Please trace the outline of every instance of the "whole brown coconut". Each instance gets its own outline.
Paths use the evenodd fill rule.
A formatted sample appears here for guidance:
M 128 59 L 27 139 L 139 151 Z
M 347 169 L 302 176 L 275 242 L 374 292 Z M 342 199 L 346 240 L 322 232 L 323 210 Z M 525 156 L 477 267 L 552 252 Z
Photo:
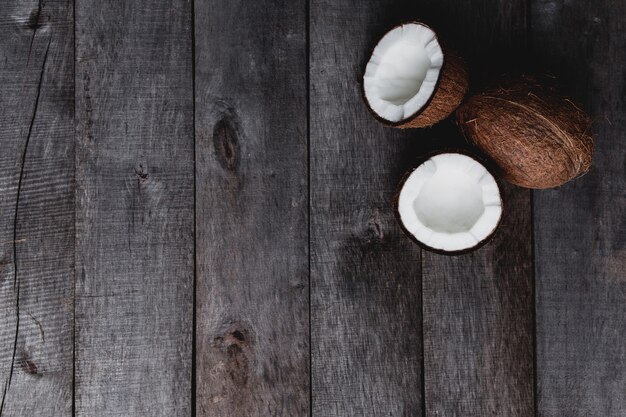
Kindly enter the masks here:
M 557 187 L 587 172 L 591 165 L 594 141 L 592 136 L 590 119 L 581 109 L 570 100 L 560 95 L 554 89 L 541 85 L 535 78 L 524 77 L 504 83 L 501 87 L 490 90 L 472 97 L 457 110 L 457 121 L 466 138 L 491 157 L 500 169 L 502 177 L 511 183 L 524 187 L 538 189 Z
M 392 29 L 382 38 L 374 49 L 367 65 L 363 78 L 363 92 L 366 104 L 377 119 L 389 126 L 401 128 L 418 128 L 432 126 L 452 114 L 461 103 L 468 89 L 468 77 L 464 62 L 456 52 L 446 50 L 440 45 L 436 33 L 428 26 L 420 22 L 409 22 Z

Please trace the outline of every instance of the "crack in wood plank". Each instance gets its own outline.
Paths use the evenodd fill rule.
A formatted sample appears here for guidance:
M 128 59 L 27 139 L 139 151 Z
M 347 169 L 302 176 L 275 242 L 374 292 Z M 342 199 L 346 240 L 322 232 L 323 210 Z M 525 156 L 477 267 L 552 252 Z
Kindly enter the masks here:
M 15 305 L 16 317 L 15 334 L 13 343 L 12 356 L 8 377 L 4 387 L 2 399 L 0 403 L 0 417 L 3 412 L 7 393 L 12 381 L 20 323 L 20 312 L 19 308 L 20 294 L 20 288 L 18 276 L 17 247 L 17 225 L 18 221 L 20 197 L 25 168 L 27 154 L 33 128 L 37 114 L 45 70 L 52 38 L 50 36 L 46 49 L 37 87 L 37 91 L 35 99 L 34 107 L 30 121 L 27 135 L 22 154 L 19 173 L 14 214 L 13 231 L 13 256 L 14 278 L 13 284 L 16 302 Z
M 37 10 L 33 12 L 29 18 L 28 23 L 28 27 L 34 31 L 31 37 L 28 54 L 27 62 L 26 66 L 29 67 L 32 49 L 37 32 L 40 27 L 39 20 L 41 15 L 42 7 L 42 0 L 39 0 Z

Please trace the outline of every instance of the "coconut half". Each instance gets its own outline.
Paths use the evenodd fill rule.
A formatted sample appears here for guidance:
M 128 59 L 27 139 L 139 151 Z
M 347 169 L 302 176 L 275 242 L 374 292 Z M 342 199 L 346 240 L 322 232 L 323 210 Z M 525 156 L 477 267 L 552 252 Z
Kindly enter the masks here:
M 486 167 L 470 156 L 459 153 L 440 153 L 427 159 L 407 176 L 401 185 L 397 201 L 397 216 L 404 230 L 409 237 L 428 250 L 451 255 L 466 252 L 482 245 L 493 235 L 502 217 L 502 202 L 500 189 L 496 180 Z
M 446 118 L 459 106 L 467 90 L 467 74 L 463 61 L 453 53 L 445 54 L 434 31 L 430 27 L 418 22 L 412 22 L 395 27 L 382 38 L 374 49 L 366 67 L 363 82 L 364 97 L 368 106 L 375 116 L 385 124 L 401 128 L 430 126 Z

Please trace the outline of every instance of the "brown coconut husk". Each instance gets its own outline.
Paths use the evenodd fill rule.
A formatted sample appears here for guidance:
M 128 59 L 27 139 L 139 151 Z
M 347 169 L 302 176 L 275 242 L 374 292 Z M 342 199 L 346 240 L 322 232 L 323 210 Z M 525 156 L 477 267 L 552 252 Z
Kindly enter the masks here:
M 587 114 L 571 100 L 558 94 L 555 89 L 543 85 L 535 78 L 526 76 L 503 83 L 501 86 L 469 98 L 457 111 L 457 122 L 465 137 L 493 159 L 498 166 L 502 177 L 509 182 L 526 188 L 541 189 L 556 187 L 587 172 L 591 166 L 594 142 L 591 129 L 591 121 Z
M 447 50 L 444 46 L 440 44 L 444 55 L 444 61 L 435 90 L 430 99 L 422 108 L 410 116 L 397 122 L 392 122 L 381 117 L 372 109 L 366 97 L 363 82 L 362 85 L 362 92 L 363 98 L 369 110 L 377 120 L 388 126 L 405 129 L 406 128 L 420 128 L 429 127 L 445 119 L 457 109 L 463 100 L 468 90 L 468 74 L 465 62 L 459 53 L 453 50 Z M 422 22 L 415 21 L 403 23 L 405 24 L 416 24 L 427 27 L 435 33 L 433 29 Z M 389 30 L 387 33 L 395 29 L 402 25 L 397 25 Z

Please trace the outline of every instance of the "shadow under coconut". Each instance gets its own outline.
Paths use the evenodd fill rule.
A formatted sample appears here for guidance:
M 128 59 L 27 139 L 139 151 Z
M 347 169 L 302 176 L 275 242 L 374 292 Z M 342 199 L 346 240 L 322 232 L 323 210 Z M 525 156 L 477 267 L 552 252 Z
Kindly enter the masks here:
M 470 80 L 470 94 L 477 91 L 481 90 L 490 83 L 489 81 L 503 73 L 524 71 L 529 61 L 526 57 L 528 46 L 527 28 L 525 22 L 516 16 L 524 16 L 527 10 L 519 4 L 510 6 L 520 9 L 508 14 L 509 18 L 516 15 L 514 19 L 508 20 L 504 19 L 498 7 L 490 7 L 487 2 L 479 2 L 470 8 L 456 7 L 441 1 L 430 0 L 421 4 L 420 11 L 420 18 L 431 26 L 438 34 L 441 41 L 448 47 L 459 51 L 467 63 Z

